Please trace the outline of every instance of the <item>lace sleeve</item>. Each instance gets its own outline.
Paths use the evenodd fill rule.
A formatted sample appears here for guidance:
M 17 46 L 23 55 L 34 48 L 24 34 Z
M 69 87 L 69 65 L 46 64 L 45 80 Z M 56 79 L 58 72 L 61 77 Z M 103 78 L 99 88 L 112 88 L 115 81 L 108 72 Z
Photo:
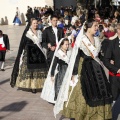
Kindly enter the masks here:
M 51 76 L 55 76 L 54 75 L 57 64 L 58 59 L 59 58 L 55 57 L 51 71 Z

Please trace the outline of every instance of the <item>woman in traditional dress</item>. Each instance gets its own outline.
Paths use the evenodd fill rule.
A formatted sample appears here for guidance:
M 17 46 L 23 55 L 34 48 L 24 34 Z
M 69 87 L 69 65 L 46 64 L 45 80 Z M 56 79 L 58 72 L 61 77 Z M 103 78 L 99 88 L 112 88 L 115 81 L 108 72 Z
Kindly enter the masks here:
M 49 70 L 48 75 L 46 80 L 42 91 L 41 98 L 49 102 L 54 103 L 55 103 L 56 100 L 61 86 L 66 70 L 67 69 L 70 58 L 71 49 L 69 47 L 69 40 L 66 38 L 62 38 L 64 39 L 61 39 L 57 46 L 56 50 L 54 54 L 52 62 Z
M 57 100 L 54 107 L 54 113 L 55 115 L 59 113 L 62 109 L 62 115 L 63 115 L 68 118 L 75 118 L 75 120 L 108 120 L 112 119 L 111 110 L 112 97 L 110 89 L 110 86 L 104 71 L 103 66 L 101 62 L 98 57 L 99 52 L 101 47 L 99 39 L 96 37 L 94 37 L 94 35 L 98 29 L 98 25 L 96 21 L 92 19 L 93 20 L 88 20 L 82 28 L 76 39 L 76 41 L 72 51 L 72 53 L 68 67 L 60 90 L 58 96 Z M 69 88 L 71 79 L 73 84 L 71 88 L 70 86 Z M 83 28 L 85 28 L 85 32 L 83 35 Z M 78 73 L 78 78 L 77 76 Z
M 21 19 L 20 12 L 17 6 L 16 11 L 16 13 L 15 17 L 13 21 L 14 25 L 21 25 Z
M 32 89 L 32 92 L 35 93 L 36 93 L 36 89 L 39 89 L 43 87 L 44 81 L 46 77 L 47 73 L 47 69 L 46 56 L 41 46 L 42 38 L 42 32 L 39 30 L 37 30 L 38 23 L 36 19 L 32 18 L 31 21 L 31 25 L 29 29 L 29 26 L 28 26 L 23 34 L 20 45 L 18 53 L 13 70 L 11 77 L 11 83 L 10 83 L 12 87 L 16 86 L 22 88 L 27 88 Z
M 61 42 L 60 47 L 60 48 L 57 53 L 54 60 L 51 72 L 51 78 L 53 82 L 54 80 L 55 84 L 55 101 L 57 98 L 57 96 L 59 92 L 60 88 L 61 85 L 66 71 L 68 65 L 69 59 L 68 54 L 67 56 L 67 52 L 69 45 L 69 40 L 66 38 Z M 57 66 L 58 74 L 57 72 L 56 77 L 55 74 L 55 69 L 58 64 L 58 68 Z M 54 79 L 54 75 L 55 77 Z

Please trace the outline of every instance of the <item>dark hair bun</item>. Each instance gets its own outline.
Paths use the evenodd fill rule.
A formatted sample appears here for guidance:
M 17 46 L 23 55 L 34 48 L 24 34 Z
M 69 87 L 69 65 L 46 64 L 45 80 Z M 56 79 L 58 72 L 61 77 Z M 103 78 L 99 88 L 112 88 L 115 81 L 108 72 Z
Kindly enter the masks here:
M 88 19 L 85 23 L 84 27 L 84 31 L 87 32 L 88 28 L 91 28 L 94 22 L 97 22 L 93 19 Z

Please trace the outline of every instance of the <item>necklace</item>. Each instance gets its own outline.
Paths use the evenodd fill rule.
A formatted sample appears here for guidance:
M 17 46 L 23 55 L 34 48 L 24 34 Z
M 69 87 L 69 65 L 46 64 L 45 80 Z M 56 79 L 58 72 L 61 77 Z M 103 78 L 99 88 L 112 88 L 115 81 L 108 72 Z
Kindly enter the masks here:
M 37 36 L 37 30 L 35 31 L 34 32 L 31 28 L 31 30 L 33 33 L 34 34 Z
M 91 41 L 87 35 L 85 33 L 85 35 L 93 46 L 95 47 L 95 41 L 94 36 L 93 39 L 94 42 L 91 42 Z
M 67 52 L 61 48 L 61 49 L 67 56 Z

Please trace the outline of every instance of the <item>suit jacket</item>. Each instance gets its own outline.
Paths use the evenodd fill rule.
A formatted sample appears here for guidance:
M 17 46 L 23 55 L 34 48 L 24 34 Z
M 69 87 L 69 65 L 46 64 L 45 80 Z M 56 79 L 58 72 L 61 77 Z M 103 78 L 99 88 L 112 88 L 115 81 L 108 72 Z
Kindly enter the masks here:
M 4 34 L 3 35 L 3 39 L 5 46 L 7 50 L 10 50 L 10 47 L 8 35 Z
M 43 31 L 42 40 L 42 46 L 47 49 L 49 48 L 47 46 L 49 42 L 52 46 L 56 46 L 56 39 L 55 34 L 52 28 L 52 26 L 51 26 L 47 28 Z M 60 39 L 64 37 L 64 33 L 63 29 L 59 28 L 57 28 L 58 30 L 58 41 L 60 41 Z
M 34 17 L 37 18 L 39 17 L 39 11 L 36 9 L 34 9 Z
M 120 49 L 119 44 L 120 46 L 119 42 L 119 38 L 118 37 L 114 39 L 115 40 L 110 41 L 107 49 L 104 57 L 104 64 L 109 70 L 115 74 L 117 73 L 118 69 L 120 69 Z M 110 63 L 110 60 L 113 60 L 114 61 L 114 65 Z

